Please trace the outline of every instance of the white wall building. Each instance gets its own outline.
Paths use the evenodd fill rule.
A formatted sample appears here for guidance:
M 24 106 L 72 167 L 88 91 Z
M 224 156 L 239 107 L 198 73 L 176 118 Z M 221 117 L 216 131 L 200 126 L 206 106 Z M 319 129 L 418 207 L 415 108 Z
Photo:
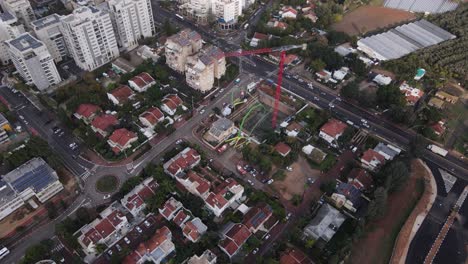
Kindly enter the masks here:
M 38 40 L 28 33 L 23 33 L 18 37 L 5 42 L 8 48 L 10 55 L 10 57 L 17 70 L 28 85 L 34 84 L 39 90 L 43 90 L 51 86 L 59 83 L 61 79 L 52 57 L 45 44 Z
M 242 0 L 214 0 L 212 3 L 212 11 L 218 20 L 218 23 L 221 29 L 230 29 L 237 23 L 237 19 L 242 13 L 243 6 L 242 5 Z
M 109 12 L 103 10 L 99 10 L 93 7 L 81 7 L 73 11 L 73 13 L 67 16 L 62 19 L 62 29 L 70 54 L 74 59 L 77 65 L 84 70 L 91 71 L 111 61 L 119 56 L 119 52 Z
M 138 46 L 138 41 L 139 39 L 153 36 L 155 32 L 153 16 L 151 4 L 150 0 L 111 0 L 106 3 L 108 3 L 115 29 L 119 45 L 125 49 L 130 50 Z
M 28 27 L 30 26 L 30 23 L 36 19 L 34 12 L 29 1 L 27 0 L 4 0 L 0 1 L 1 6 L 4 12 L 8 12 L 15 15 L 21 23 Z
M 194 55 L 187 58 L 186 69 L 185 68 L 186 77 L 186 81 L 189 86 L 197 90 L 204 92 L 211 90 L 213 86 L 215 78 L 218 79 L 225 73 L 226 67 L 226 63 L 225 59 L 224 54 L 218 47 L 211 46 L 202 50 L 198 53 Z
M 4 64 L 8 64 L 10 58 L 7 47 L 3 42 L 12 38 L 15 38 L 21 34 L 24 30 L 23 26 L 19 24 L 17 18 L 12 14 L 8 12 L 0 13 L 0 63 Z
M 65 56 L 68 56 L 68 52 L 66 44 L 61 29 L 61 15 L 53 14 L 46 17 L 37 20 L 32 22 L 32 27 L 37 38 L 44 43 L 52 56 L 55 62 L 61 62 Z
M 165 49 L 166 63 L 169 67 L 176 71 L 181 73 L 185 71 L 185 64 L 186 66 L 188 56 L 192 55 L 196 53 L 201 49 L 203 44 L 201 36 L 195 31 L 188 29 L 184 29 L 178 33 L 167 38 L 165 45 Z

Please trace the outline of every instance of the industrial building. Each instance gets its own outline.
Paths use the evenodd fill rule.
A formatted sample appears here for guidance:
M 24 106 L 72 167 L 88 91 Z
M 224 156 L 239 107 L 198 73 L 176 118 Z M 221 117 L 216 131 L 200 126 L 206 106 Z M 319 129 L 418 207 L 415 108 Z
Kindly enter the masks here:
M 396 59 L 423 48 L 438 44 L 444 41 L 457 38 L 456 36 L 433 24 L 423 19 L 418 21 L 403 25 L 389 30 L 383 33 L 364 38 L 358 41 L 358 49 L 362 51 L 372 58 L 385 61 L 386 60 Z
M 431 1 L 425 0 L 387 0 L 384 2 L 384 6 L 389 8 L 398 9 L 414 12 L 423 13 L 442 13 L 454 10 L 456 9 L 458 5 L 457 1 L 447 0 L 429 0 Z

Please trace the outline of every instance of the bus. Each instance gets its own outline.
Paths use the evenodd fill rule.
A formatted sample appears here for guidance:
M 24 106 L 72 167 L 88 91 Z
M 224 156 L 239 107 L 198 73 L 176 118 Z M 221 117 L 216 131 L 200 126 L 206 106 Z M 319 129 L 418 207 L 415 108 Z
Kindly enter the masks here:
M 7 256 L 10 252 L 7 248 L 3 246 L 0 250 L 0 260 Z
M 178 14 L 175 14 L 175 16 L 182 20 L 184 20 L 184 17 Z

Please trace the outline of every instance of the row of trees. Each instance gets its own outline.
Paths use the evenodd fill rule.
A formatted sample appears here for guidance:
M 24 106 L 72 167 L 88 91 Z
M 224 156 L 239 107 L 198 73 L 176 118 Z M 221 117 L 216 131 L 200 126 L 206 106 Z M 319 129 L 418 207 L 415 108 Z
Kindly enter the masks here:
M 59 158 L 50 148 L 47 142 L 40 138 L 41 137 L 33 136 L 24 144 L 24 147 L 15 151 L 10 154 L 5 152 L 3 156 L 3 161 L 6 166 L 11 170 L 21 165 L 32 158 L 39 157 L 43 158 L 52 168 L 56 169 L 61 168 L 62 164 Z

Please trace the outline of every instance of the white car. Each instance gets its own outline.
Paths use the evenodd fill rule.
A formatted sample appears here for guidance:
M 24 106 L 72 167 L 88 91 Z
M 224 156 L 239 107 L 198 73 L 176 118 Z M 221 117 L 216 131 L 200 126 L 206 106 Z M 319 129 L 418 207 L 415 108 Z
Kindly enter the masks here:
M 287 171 L 291 172 L 293 170 L 292 167 L 288 166 L 286 168 Z
M 102 198 L 105 200 L 110 198 L 112 196 L 109 194 L 106 195 Z
M 178 139 L 175 143 L 178 145 L 182 143 L 184 141 L 182 139 Z
M 264 238 L 264 240 L 268 240 L 270 238 L 270 234 L 267 234 Z
M 138 226 L 136 226 L 136 230 L 140 233 L 142 233 L 142 229 Z
M 271 184 L 274 182 L 274 179 L 271 179 L 266 183 L 270 185 Z
M 150 223 L 146 220 L 145 219 L 144 224 L 146 227 L 150 227 Z
M 249 179 L 247 180 L 250 185 L 253 186 L 254 186 L 254 183 Z
M 126 237 L 124 237 L 124 240 L 126 244 L 130 244 L 130 240 Z
M 252 251 L 252 255 L 253 253 L 255 255 L 258 251 L 260 249 L 256 248 Z
M 205 113 L 205 109 L 201 109 L 203 110 L 199 110 L 201 111 L 198 113 L 203 114 Z

